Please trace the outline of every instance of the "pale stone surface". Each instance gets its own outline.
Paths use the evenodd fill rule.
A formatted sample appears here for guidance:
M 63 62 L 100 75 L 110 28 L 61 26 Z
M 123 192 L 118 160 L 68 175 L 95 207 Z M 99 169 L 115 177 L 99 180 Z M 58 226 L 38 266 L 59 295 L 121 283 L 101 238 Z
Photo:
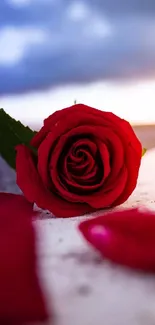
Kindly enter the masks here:
M 38 242 L 39 272 L 46 295 L 49 310 L 50 312 L 53 304 L 56 318 L 54 324 L 59 325 L 155 325 L 155 276 L 136 273 L 112 264 L 104 260 L 86 243 L 77 230 L 77 224 L 86 217 L 81 218 L 63 219 L 43 219 L 35 222 L 39 240 Z M 155 210 L 155 151 L 150 151 L 143 157 L 138 185 L 135 191 L 128 201 L 122 207 L 132 207 L 138 205 L 144 205 Z

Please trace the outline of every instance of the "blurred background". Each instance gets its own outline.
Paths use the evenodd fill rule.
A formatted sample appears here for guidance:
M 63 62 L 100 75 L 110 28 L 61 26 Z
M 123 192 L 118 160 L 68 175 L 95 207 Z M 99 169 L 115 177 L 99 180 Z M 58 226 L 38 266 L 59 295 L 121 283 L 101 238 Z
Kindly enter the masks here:
M 155 12 L 155 0 L 0 0 L 0 104 L 9 114 L 36 129 L 40 127 L 43 119 L 56 110 L 73 104 L 75 99 L 80 102 L 105 110 L 110 111 L 130 121 L 134 127 L 144 146 L 148 148 L 155 146 Z

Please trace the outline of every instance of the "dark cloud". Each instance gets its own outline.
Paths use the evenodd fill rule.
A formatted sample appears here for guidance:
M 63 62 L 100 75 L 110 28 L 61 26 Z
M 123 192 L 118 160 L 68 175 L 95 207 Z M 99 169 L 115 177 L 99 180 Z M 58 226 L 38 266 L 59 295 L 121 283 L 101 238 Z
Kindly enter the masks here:
M 93 6 L 106 14 L 111 15 L 124 15 L 122 14 L 128 15 L 132 14 L 133 15 L 149 15 L 155 15 L 155 1 L 153 0 L 105 0 L 85 0 L 87 3 L 92 5 Z
M 20 28 L 24 25 L 42 29 L 46 34 L 45 40 L 39 44 L 32 44 L 26 47 L 23 59 L 13 65 L 0 65 L 0 94 L 12 93 L 76 82 L 87 82 L 102 79 L 115 79 L 145 77 L 145 76 L 155 74 L 155 42 L 154 38 L 155 24 L 155 20 L 152 16 L 155 12 L 155 1 L 151 0 L 146 1 L 142 0 L 129 1 L 117 0 L 93 0 L 85 1 L 91 14 L 83 20 L 75 21 L 68 16 L 68 7 L 74 1 L 64 0 L 47 1 L 35 0 L 30 6 L 16 7 L 6 5 L 5 1 L 0 2 L 0 26 L 5 26 L 12 25 Z M 98 18 L 104 33 L 104 21 L 106 31 L 106 23 L 109 31 L 105 37 L 98 35 L 93 31 L 94 17 Z

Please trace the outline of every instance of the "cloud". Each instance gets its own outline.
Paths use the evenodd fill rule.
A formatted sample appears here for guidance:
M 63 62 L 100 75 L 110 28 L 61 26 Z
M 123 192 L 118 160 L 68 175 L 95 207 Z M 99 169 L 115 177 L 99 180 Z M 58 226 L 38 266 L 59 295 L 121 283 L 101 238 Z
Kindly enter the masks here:
M 3 0 L 0 4 L 0 46 L 2 50 L 0 54 L 0 80 L 4 80 L 0 84 L 0 94 L 13 93 L 26 91 L 41 88 L 76 82 L 86 82 L 104 79 L 115 79 L 144 77 L 151 74 L 155 73 L 155 0 L 142 1 L 104 0 L 106 1 L 93 0 L 86 1 L 54 0 Z
M 32 0 L 7 0 L 7 3 L 16 7 L 23 7 L 24 5 L 24 7 L 30 4 L 31 4 Z
M 103 0 L 85 0 L 85 2 L 98 10 L 103 12 L 109 16 L 132 15 L 155 15 L 155 1 L 153 0 Z M 73 1 L 71 0 L 66 0 L 69 1 Z
M 0 30 L 0 50 L 1 48 L 0 55 L 0 67 L 1 65 L 5 65 L 7 66 L 20 63 L 24 55 L 27 48 L 28 47 L 34 44 L 42 44 L 46 38 L 46 36 L 42 30 L 31 28 L 28 27 L 19 29 L 12 27 L 7 27 Z

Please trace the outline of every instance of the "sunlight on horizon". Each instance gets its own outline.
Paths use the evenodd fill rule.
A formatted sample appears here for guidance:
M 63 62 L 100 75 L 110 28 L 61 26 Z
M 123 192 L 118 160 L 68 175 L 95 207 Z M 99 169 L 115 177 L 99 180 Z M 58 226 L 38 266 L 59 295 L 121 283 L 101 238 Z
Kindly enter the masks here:
M 85 85 L 79 85 L 65 86 L 40 92 L 3 97 L 0 98 L 0 107 L 2 107 L 13 117 L 31 125 L 41 125 L 44 118 L 53 113 L 54 111 L 73 105 L 75 99 L 79 103 L 83 103 L 99 109 L 112 112 L 119 116 L 128 120 L 134 124 L 148 124 L 155 123 L 155 79 L 154 81 L 136 82 L 128 84 L 119 84 L 100 82 L 93 83 Z

